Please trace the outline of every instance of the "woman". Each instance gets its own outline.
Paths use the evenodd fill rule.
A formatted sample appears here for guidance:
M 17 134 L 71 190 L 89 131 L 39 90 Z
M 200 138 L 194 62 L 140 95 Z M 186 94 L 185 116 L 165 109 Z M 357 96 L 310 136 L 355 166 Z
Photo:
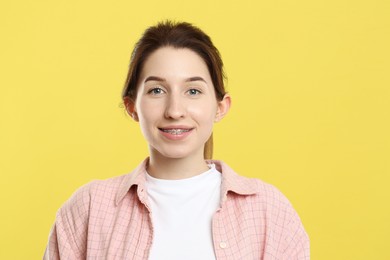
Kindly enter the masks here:
M 58 211 L 45 254 L 45 259 L 279 259 L 309 259 L 309 240 L 297 214 L 288 201 L 276 188 L 259 180 L 239 176 L 222 161 L 210 160 L 212 156 L 212 125 L 223 118 L 229 110 L 231 98 L 224 90 L 222 63 L 219 53 L 207 35 L 199 29 L 187 23 L 175 23 L 167 21 L 147 29 L 136 45 L 132 55 L 127 79 L 122 95 L 127 112 L 139 124 L 149 146 L 150 156 L 130 174 L 101 181 L 94 181 L 79 189 Z

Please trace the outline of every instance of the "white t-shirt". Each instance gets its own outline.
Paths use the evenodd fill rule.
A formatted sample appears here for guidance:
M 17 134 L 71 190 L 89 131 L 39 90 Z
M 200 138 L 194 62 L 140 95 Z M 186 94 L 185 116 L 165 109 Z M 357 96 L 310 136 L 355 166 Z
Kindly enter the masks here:
M 173 260 L 178 259 L 183 260 L 200 259 L 204 260 L 215 259 L 212 237 L 212 217 L 219 205 L 220 199 L 221 173 L 216 170 L 214 164 L 209 164 L 210 169 L 202 174 L 189 178 L 177 180 L 166 180 L 153 178 L 148 173 L 146 176 L 146 186 L 152 213 L 153 232 L 154 236 L 149 258 L 151 260 Z

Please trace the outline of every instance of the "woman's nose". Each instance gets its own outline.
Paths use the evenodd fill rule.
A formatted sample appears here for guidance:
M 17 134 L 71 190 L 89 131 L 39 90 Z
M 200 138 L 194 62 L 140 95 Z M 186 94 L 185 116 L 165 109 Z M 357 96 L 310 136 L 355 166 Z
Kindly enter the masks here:
M 185 117 L 186 111 L 185 105 L 181 97 L 178 95 L 171 94 L 167 100 L 166 108 L 165 109 L 165 116 L 166 118 L 177 119 Z

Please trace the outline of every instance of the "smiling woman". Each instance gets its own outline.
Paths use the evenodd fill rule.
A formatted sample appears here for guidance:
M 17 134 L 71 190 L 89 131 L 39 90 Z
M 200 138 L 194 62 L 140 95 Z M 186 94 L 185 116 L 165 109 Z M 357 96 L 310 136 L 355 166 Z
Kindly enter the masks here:
M 214 122 L 222 118 L 228 111 L 230 104 L 230 98 L 227 93 L 221 100 L 217 100 L 212 80 L 206 64 L 201 57 L 191 50 L 186 48 L 175 48 L 167 46 L 156 49 L 145 61 L 137 82 L 137 95 L 133 98 L 126 96 L 124 100 L 128 112 L 139 121 L 142 131 L 149 145 L 150 157 L 148 169 L 149 174 L 170 179 L 178 179 L 195 176 L 209 168 L 203 157 L 205 143 L 210 138 Z M 175 165 L 179 162 L 187 167 L 185 172 L 180 167 L 171 169 L 161 170 L 164 165 Z
M 222 63 L 219 53 L 208 36 L 199 29 L 187 23 L 174 23 L 167 21 L 147 29 L 134 48 L 127 79 L 122 95 L 127 112 L 140 126 L 149 147 L 150 156 L 129 174 L 101 181 L 94 181 L 79 189 L 59 210 L 45 253 L 44 259 L 283 259 L 309 259 L 309 240 L 297 214 L 289 202 L 276 188 L 259 180 L 246 178 L 238 175 L 224 162 L 212 159 L 212 132 L 214 123 L 222 119 L 229 111 L 231 99 L 224 89 Z

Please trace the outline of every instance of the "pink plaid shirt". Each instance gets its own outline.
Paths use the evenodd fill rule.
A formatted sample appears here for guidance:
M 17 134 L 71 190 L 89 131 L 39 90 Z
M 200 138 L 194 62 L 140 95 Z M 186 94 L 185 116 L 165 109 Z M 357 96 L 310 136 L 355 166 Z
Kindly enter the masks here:
M 153 239 L 153 227 L 150 216 L 151 212 L 145 187 L 145 178 L 147 159 L 132 172 L 133 173 L 101 181 L 94 181 L 80 188 L 57 212 L 56 220 L 51 231 L 48 244 L 43 259 L 147 259 Z M 212 232 L 215 254 L 217 259 L 292 259 L 310 259 L 309 239 L 302 225 L 299 217 L 289 202 L 276 188 L 257 179 L 251 179 L 237 175 L 234 171 L 221 161 L 207 161 L 215 164 L 218 171 L 222 173 L 221 199 L 220 206 L 212 218 Z

